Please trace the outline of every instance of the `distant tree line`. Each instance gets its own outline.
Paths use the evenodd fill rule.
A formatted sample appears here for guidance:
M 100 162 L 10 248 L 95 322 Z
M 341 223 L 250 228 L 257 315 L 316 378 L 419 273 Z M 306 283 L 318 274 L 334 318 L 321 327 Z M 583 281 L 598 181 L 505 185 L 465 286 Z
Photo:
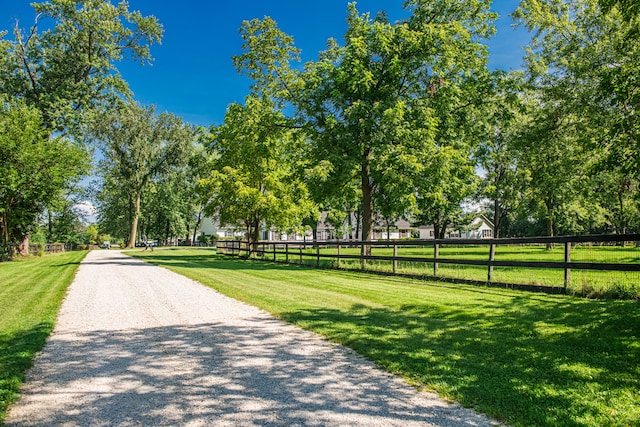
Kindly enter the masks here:
M 142 238 L 167 240 L 188 236 L 191 241 L 204 214 L 214 216 L 222 223 L 244 229 L 251 240 L 257 240 L 262 226 L 293 233 L 316 227 L 322 211 L 337 229 L 371 239 L 375 221 L 389 224 L 403 217 L 418 225 L 433 225 L 438 238 L 449 228 L 464 228 L 472 210 L 484 212 L 495 224 L 494 236 L 639 232 L 640 103 L 640 35 L 637 3 L 619 0 L 522 0 L 511 16 L 533 34 L 521 71 L 489 71 L 487 41 L 495 32 L 491 0 L 405 0 L 405 18 L 391 23 L 386 13 L 361 14 L 354 2 L 347 6 L 347 31 L 341 39 L 331 39 L 316 60 L 302 64 L 294 40 L 269 17 L 241 23 L 242 51 L 233 59 L 236 69 L 254 82 L 244 103 L 229 105 L 223 124 L 200 130 L 177 117 L 136 103 L 115 65 L 119 60 L 151 61 L 150 47 L 161 40 L 163 29 L 157 20 L 129 10 L 125 1 L 116 5 L 104 0 L 52 0 L 34 4 L 36 17 L 31 27 L 0 33 L 0 245 L 23 251 L 30 237 L 60 240 L 103 234 L 132 246 Z M 99 150 L 92 196 L 98 208 L 98 225 L 88 233 L 74 213 L 74 204 L 87 196 L 79 191 L 78 180 L 91 173 L 91 154 Z

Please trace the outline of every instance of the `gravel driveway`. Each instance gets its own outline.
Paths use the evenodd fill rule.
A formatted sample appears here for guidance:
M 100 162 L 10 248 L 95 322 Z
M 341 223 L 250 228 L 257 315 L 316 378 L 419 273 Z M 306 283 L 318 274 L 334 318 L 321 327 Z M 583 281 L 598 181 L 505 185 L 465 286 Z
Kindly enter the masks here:
M 263 311 L 231 299 L 180 275 L 126 256 L 116 251 L 92 251 L 82 263 L 61 310 L 56 328 L 28 374 L 20 400 L 11 407 L 6 422 L 8 426 L 156 426 L 165 425 L 188 426 L 296 426 L 489 426 L 497 423 L 470 410 L 446 403 L 432 394 L 419 392 L 399 379 L 382 371 L 349 350 L 275 319 Z

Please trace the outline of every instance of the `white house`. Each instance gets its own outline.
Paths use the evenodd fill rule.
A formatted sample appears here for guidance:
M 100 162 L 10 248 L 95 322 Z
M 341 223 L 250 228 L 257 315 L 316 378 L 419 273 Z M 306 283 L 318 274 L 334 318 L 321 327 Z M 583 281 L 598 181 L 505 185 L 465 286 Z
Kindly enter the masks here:
M 373 240 L 392 240 L 409 239 L 417 235 L 418 231 L 418 227 L 413 227 L 410 222 L 402 218 L 391 225 L 388 230 L 386 224 L 382 224 L 378 220 L 374 226 L 373 235 Z
M 448 229 L 445 235 L 445 239 L 453 239 L 457 238 L 464 239 L 484 239 L 493 237 L 493 224 L 483 215 L 478 215 L 471 223 L 467 231 Z M 427 239 L 434 239 L 435 236 L 433 224 L 428 226 L 421 226 L 419 229 L 420 239 L 426 240 Z
M 238 236 L 242 236 L 246 233 L 233 227 L 225 226 L 221 226 L 219 222 L 210 217 L 205 216 L 202 219 L 198 228 L 197 235 L 200 236 L 207 235 L 205 236 L 217 235 L 221 238 L 229 238 Z
M 387 236 L 387 226 L 379 221 L 374 224 L 373 235 L 373 240 L 397 240 L 418 237 L 423 240 L 434 239 L 435 234 L 433 225 L 417 227 L 413 227 L 409 221 L 403 219 L 395 222 L 389 229 L 389 236 Z M 493 237 L 493 224 L 484 215 L 478 215 L 472 222 L 466 231 L 449 229 L 445 235 L 446 239 L 481 239 Z M 216 221 L 210 217 L 204 217 L 198 229 L 197 235 L 216 235 L 222 238 L 244 237 L 247 231 L 228 226 L 222 226 Z M 314 239 L 311 229 L 304 234 L 288 233 L 262 229 L 260 235 L 260 239 L 274 241 L 308 241 Z M 323 213 L 316 229 L 316 236 L 319 241 L 336 240 L 349 240 L 348 234 L 338 236 L 336 230 L 330 225 L 325 223 L 326 213 Z

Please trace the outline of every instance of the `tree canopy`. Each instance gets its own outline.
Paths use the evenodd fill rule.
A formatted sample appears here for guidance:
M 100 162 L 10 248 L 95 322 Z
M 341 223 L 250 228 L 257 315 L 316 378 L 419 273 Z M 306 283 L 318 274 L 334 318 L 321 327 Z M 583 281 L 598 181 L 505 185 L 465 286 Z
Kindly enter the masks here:
M 209 149 L 213 157 L 211 174 L 201 181 L 201 189 L 208 199 L 205 208 L 205 212 L 218 218 L 222 224 L 244 226 L 250 241 L 256 242 L 263 224 L 284 231 L 300 231 L 303 219 L 315 209 L 310 199 L 307 188 L 300 178 L 300 142 L 291 130 L 281 125 L 285 118 L 270 102 L 253 97 L 248 97 L 245 105 L 233 104 L 229 106 L 223 125 L 213 129 Z
M 70 188 L 89 168 L 89 155 L 85 149 L 68 138 L 60 137 L 51 138 L 46 131 L 39 111 L 26 105 L 22 100 L 8 100 L 0 98 L 0 173 L 0 244 L 7 245 L 14 251 L 33 230 L 38 216 L 46 208 L 62 199 Z
M 11 205 L 11 215 L 21 215 L 19 234 L 25 238 L 24 245 L 28 243 L 29 230 L 34 229 L 37 215 L 47 210 L 51 229 L 55 210 L 59 205 L 61 218 L 68 215 L 67 203 L 54 203 L 56 194 L 58 198 L 69 191 L 69 182 L 77 179 L 80 172 L 88 172 L 86 155 L 80 146 L 86 141 L 87 126 L 92 115 L 98 111 L 114 108 L 131 95 L 126 82 L 119 74 L 116 66 L 119 61 L 129 59 L 143 63 L 151 62 L 150 45 L 160 42 L 163 30 L 155 17 L 145 17 L 136 11 L 130 11 L 126 0 L 116 4 L 102 0 L 50 0 L 33 4 L 35 18 L 30 28 L 22 28 L 17 21 L 11 39 L 7 38 L 7 32 L 0 31 L 0 92 L 9 102 L 3 106 L 4 120 L 11 124 L 13 111 L 25 112 L 25 130 L 12 128 L 12 133 L 3 136 L 14 144 L 2 159 L 3 166 L 17 172 L 19 176 L 7 175 L 6 179 L 22 187 L 14 189 L 26 197 L 31 195 L 31 201 L 22 207 L 10 193 L 2 193 L 2 200 L 7 216 Z M 39 193 L 33 195 L 30 186 L 33 180 L 46 180 L 39 183 Z M 56 172 L 49 165 L 53 162 L 69 169 Z M 12 153 L 18 146 L 17 141 L 24 145 L 25 153 Z M 17 223 L 14 218 L 9 226 L 16 230 Z M 13 239 L 5 229 L 4 239 Z
M 100 168 L 106 179 L 105 183 L 117 184 L 125 189 L 130 208 L 130 230 L 127 247 L 134 247 L 136 240 L 143 192 L 154 178 L 186 165 L 195 140 L 196 133 L 194 128 L 186 124 L 179 118 L 169 113 L 156 114 L 154 107 L 143 107 L 133 103 L 122 108 L 99 114 L 92 126 L 92 133 L 105 156 Z
M 44 127 L 52 131 L 78 131 L 83 112 L 113 104 L 123 95 L 130 95 L 127 84 L 117 71 L 116 64 L 125 58 L 144 63 L 151 61 L 150 45 L 160 42 L 163 30 L 154 16 L 145 17 L 136 11 L 129 11 L 127 2 L 123 1 L 115 5 L 105 0 L 51 0 L 33 4 L 36 15 L 33 25 L 27 29 L 20 28 L 17 22 L 14 31 L 14 41 L 5 43 L 6 56 L 2 72 L 0 89 L 9 96 L 21 98 L 41 112 Z
M 297 55 L 292 38 L 281 32 L 270 18 L 243 23 L 242 31 L 245 52 L 236 59 L 236 65 L 254 79 L 256 93 L 274 99 L 276 105 L 292 105 L 297 123 L 306 131 L 310 159 L 324 169 L 324 179 L 332 188 L 343 189 L 357 181 L 362 212 L 362 235 L 365 240 L 371 240 L 376 200 L 393 200 L 393 209 L 400 215 L 415 203 L 415 186 L 425 165 L 440 146 L 447 146 L 449 150 L 466 150 L 469 142 L 457 128 L 465 122 L 465 111 L 480 102 L 479 83 L 486 71 L 486 47 L 479 42 L 492 34 L 495 15 L 489 11 L 490 1 L 469 0 L 428 2 L 410 0 L 405 6 L 412 16 L 398 23 L 390 23 L 383 14 L 374 19 L 368 14 L 361 15 L 352 2 L 349 6 L 344 46 L 332 39 L 318 61 L 306 64 L 302 71 L 293 71 L 291 62 Z

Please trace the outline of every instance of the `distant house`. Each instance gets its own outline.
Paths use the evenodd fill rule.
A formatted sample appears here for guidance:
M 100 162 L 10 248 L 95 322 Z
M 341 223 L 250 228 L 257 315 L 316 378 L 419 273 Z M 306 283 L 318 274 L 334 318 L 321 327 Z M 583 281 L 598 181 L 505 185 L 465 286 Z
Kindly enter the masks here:
M 448 229 L 445 235 L 445 239 L 454 239 L 458 238 L 463 239 L 484 239 L 493 237 L 493 224 L 483 215 L 478 215 L 471 223 L 467 230 L 463 231 L 460 230 Z M 435 239 L 435 234 L 433 225 L 423 226 L 419 227 L 420 240 Z
M 413 227 L 410 222 L 404 219 L 402 219 L 395 222 L 387 229 L 386 224 L 381 224 L 379 220 L 375 223 L 373 231 L 373 240 L 390 240 L 409 239 L 417 235 L 418 231 L 418 227 Z
M 197 232 L 197 236 L 209 236 L 216 235 L 220 238 L 227 238 L 240 237 L 245 235 L 245 231 L 239 230 L 235 227 L 227 226 L 220 225 L 218 221 L 206 216 L 202 218 L 202 219 Z
M 435 235 L 433 225 L 417 227 L 411 225 L 409 221 L 402 219 L 392 224 L 387 232 L 387 226 L 382 221 L 378 221 L 374 224 L 372 240 L 395 240 L 417 238 L 425 240 L 434 239 Z M 478 215 L 465 231 L 449 229 L 444 238 L 451 239 L 459 238 L 464 239 L 484 239 L 493 237 L 493 224 L 484 215 Z M 222 226 L 215 220 L 210 217 L 204 217 L 196 234 L 209 236 L 216 235 L 221 238 L 242 238 L 246 235 L 246 231 L 232 226 Z M 277 241 L 308 241 L 313 240 L 313 233 L 310 229 L 305 234 L 288 233 L 275 230 L 268 230 L 262 229 L 260 235 L 260 240 Z M 316 229 L 316 237 L 318 241 L 341 240 L 349 240 L 349 234 L 345 233 L 340 235 L 333 226 L 325 222 L 327 213 L 323 213 Z M 361 239 L 359 235 L 354 239 Z

